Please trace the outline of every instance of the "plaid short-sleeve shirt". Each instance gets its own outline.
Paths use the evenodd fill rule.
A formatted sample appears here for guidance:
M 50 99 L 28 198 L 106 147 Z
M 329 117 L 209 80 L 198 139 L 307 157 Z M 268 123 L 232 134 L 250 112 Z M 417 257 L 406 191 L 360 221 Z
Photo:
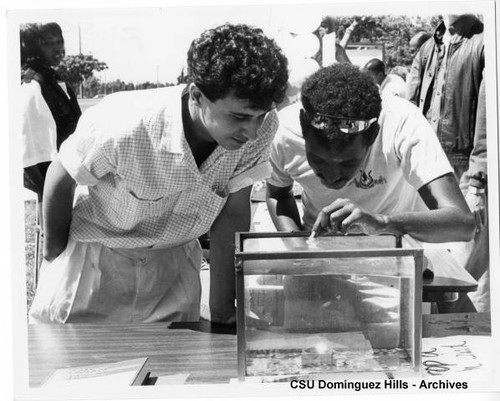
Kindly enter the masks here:
M 84 113 L 75 132 L 61 147 L 59 157 L 64 167 L 80 186 L 87 186 L 88 191 L 79 194 L 74 205 L 70 235 L 74 240 L 84 242 L 98 242 L 113 248 L 130 248 L 152 246 L 172 247 L 185 243 L 207 232 L 225 204 L 228 195 L 267 177 L 270 173 L 269 158 L 269 146 L 278 127 L 276 111 L 269 112 L 260 128 L 256 139 L 248 142 L 238 150 L 230 151 L 217 147 L 198 169 L 183 132 L 181 99 L 183 87 L 170 87 L 160 89 L 118 93 L 107 97 L 98 105 Z

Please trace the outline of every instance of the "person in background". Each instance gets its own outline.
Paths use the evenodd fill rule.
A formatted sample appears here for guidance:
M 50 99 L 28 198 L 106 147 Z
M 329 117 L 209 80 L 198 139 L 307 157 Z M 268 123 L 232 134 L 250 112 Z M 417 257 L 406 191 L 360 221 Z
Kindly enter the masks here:
M 21 75 L 22 125 L 24 180 L 25 187 L 35 192 L 41 203 L 47 169 L 51 161 L 65 139 L 74 132 L 81 113 L 74 91 L 67 83 L 62 81 L 54 69 L 59 65 L 65 55 L 64 39 L 60 26 L 56 23 L 31 23 L 22 25 L 20 29 L 21 61 L 22 71 Z
M 393 95 L 405 98 L 406 90 L 406 83 L 400 76 L 393 74 L 386 74 L 386 67 L 384 62 L 379 59 L 375 58 L 367 62 L 363 68 L 363 70 L 371 76 L 376 84 L 378 84 L 381 95 Z
M 371 235 L 386 233 L 401 235 L 408 234 L 421 242 L 469 241 L 474 231 L 474 220 L 460 191 L 452 169 L 432 129 L 419 110 L 404 99 L 396 96 L 386 96 L 381 100 L 378 89 L 370 76 L 352 65 L 339 63 L 319 70 L 305 81 L 301 93 L 301 103 L 296 103 L 280 111 L 280 127 L 273 143 L 271 154 L 272 175 L 267 181 L 267 204 L 272 220 L 279 231 L 308 230 L 318 235 L 324 232 L 341 232 L 356 231 Z M 302 186 L 303 222 L 300 217 L 292 191 L 294 181 Z
M 242 24 L 225 24 L 204 32 L 192 42 L 188 52 L 188 84 L 166 88 L 111 94 L 84 114 L 75 132 L 63 145 L 48 171 L 44 203 L 45 225 L 44 261 L 39 284 L 30 313 L 30 322 L 138 322 L 199 320 L 200 311 L 200 268 L 202 254 L 198 238 L 210 229 L 210 318 L 213 322 L 235 324 L 234 240 L 236 231 L 248 231 L 250 227 L 250 194 L 253 183 L 269 175 L 269 146 L 278 127 L 275 106 L 283 100 L 288 82 L 287 60 L 280 48 L 259 29 Z M 75 186 L 88 189 L 80 191 L 74 203 Z
M 483 81 L 484 61 L 483 24 L 474 15 L 449 15 L 446 21 L 441 21 L 434 33 L 432 40 L 428 40 L 420 49 L 414 59 L 408 79 L 407 99 L 417 105 L 434 129 L 459 179 L 462 183 L 480 190 L 485 188 L 487 179 L 486 164 L 486 129 L 479 130 L 476 122 L 480 120 L 477 115 L 485 112 L 485 97 L 481 85 Z
M 358 22 L 358 18 L 355 18 L 352 22 L 346 29 L 343 35 L 341 40 L 339 41 L 339 45 L 343 47 L 345 49 L 348 45 L 351 39 L 352 35 L 356 29 L 356 28 L 359 24 L 359 22 L 363 22 L 366 21 L 366 17 L 361 17 Z
M 476 214 L 477 232 L 475 240 L 464 250 L 461 262 L 472 268 L 467 261 L 470 252 L 483 256 L 483 259 L 475 257 L 475 277 L 486 281 L 482 287 L 487 291 L 489 261 L 487 249 L 477 250 L 478 243 L 487 248 L 488 241 L 479 236 L 488 236 L 487 221 L 487 171 L 485 83 L 484 78 L 484 49 L 483 24 L 475 15 L 465 14 L 463 15 L 447 15 L 436 28 L 431 38 L 423 44 L 415 56 L 407 82 L 407 98 L 418 106 L 433 128 L 454 170 L 470 209 Z M 483 301 L 480 310 L 488 309 L 489 302 Z
M 400 77 L 406 82 L 406 78 L 409 71 L 409 68 L 404 66 L 398 65 L 396 66 L 395 66 L 389 71 L 389 75 L 390 74 L 396 75 Z M 406 89 L 405 92 L 406 94 Z
M 323 48 L 326 36 L 330 34 L 335 32 L 335 28 L 334 19 L 328 16 L 324 16 L 317 30 L 313 32 L 320 40 L 320 49 L 313 58 L 317 61 L 320 66 L 323 66 L 324 62 L 323 57 Z M 343 40 L 344 46 L 342 46 L 336 39 L 335 44 L 335 60 L 338 62 L 343 62 L 350 63 L 350 60 L 345 50 L 345 47 L 349 41 L 351 35 L 358 23 L 359 22 L 355 21 L 351 25 L 346 31 L 344 35 Z
M 409 44 L 410 50 L 414 55 L 420 48 L 431 36 L 428 32 L 420 31 L 411 37 Z

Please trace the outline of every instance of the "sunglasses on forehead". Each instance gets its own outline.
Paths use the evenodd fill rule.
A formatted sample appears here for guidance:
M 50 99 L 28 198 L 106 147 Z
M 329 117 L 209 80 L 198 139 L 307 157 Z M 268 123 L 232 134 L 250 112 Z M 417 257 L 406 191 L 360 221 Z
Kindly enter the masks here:
M 377 118 L 372 118 L 368 120 L 333 116 L 315 112 L 313 113 L 305 111 L 306 116 L 309 123 L 313 128 L 320 130 L 329 130 L 334 128 L 345 134 L 356 133 L 362 132 L 368 129 L 373 123 L 377 121 Z

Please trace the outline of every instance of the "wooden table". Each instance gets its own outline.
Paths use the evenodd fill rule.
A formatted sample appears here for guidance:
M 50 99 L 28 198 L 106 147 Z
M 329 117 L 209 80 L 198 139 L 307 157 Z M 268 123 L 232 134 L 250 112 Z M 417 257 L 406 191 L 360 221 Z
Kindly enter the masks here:
M 451 313 L 447 314 L 431 314 L 422 316 L 422 337 L 444 337 L 458 335 L 491 335 L 491 317 L 490 313 Z
M 453 258 L 447 250 L 443 249 L 424 249 L 424 255 L 432 262 L 433 278 L 423 278 L 423 302 L 438 302 L 446 300 L 450 293 L 465 293 L 477 290 L 477 281 L 456 261 Z
M 233 378 L 237 378 L 237 366 L 236 337 L 234 330 L 220 325 L 213 325 L 208 322 L 195 322 L 191 323 L 111 324 L 28 325 L 29 351 L 29 386 L 40 386 L 55 369 L 114 362 L 141 357 L 149 357 L 147 368 L 153 376 L 172 375 L 182 373 L 190 374 L 186 383 L 227 383 Z M 490 335 L 491 326 L 488 314 L 451 314 L 447 315 L 423 315 L 423 337 L 458 335 Z
M 225 327 L 218 325 L 211 325 L 208 321 L 188 323 L 111 324 L 52 324 L 29 325 L 28 329 L 30 386 L 37 386 L 43 383 L 55 369 L 114 362 L 142 357 L 149 357 L 147 369 L 155 376 L 189 373 L 188 383 L 224 383 L 237 376 L 236 335 Z

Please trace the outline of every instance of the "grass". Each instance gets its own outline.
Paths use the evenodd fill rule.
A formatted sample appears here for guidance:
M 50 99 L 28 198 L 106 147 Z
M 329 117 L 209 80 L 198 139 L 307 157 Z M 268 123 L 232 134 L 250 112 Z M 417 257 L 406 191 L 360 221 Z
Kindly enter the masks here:
M 27 200 L 24 202 L 25 212 L 24 216 L 25 222 L 25 252 L 26 274 L 26 291 L 28 312 L 32 303 L 35 292 L 34 277 L 36 231 L 36 204 L 35 200 Z M 40 250 L 41 248 L 42 241 L 40 240 Z

